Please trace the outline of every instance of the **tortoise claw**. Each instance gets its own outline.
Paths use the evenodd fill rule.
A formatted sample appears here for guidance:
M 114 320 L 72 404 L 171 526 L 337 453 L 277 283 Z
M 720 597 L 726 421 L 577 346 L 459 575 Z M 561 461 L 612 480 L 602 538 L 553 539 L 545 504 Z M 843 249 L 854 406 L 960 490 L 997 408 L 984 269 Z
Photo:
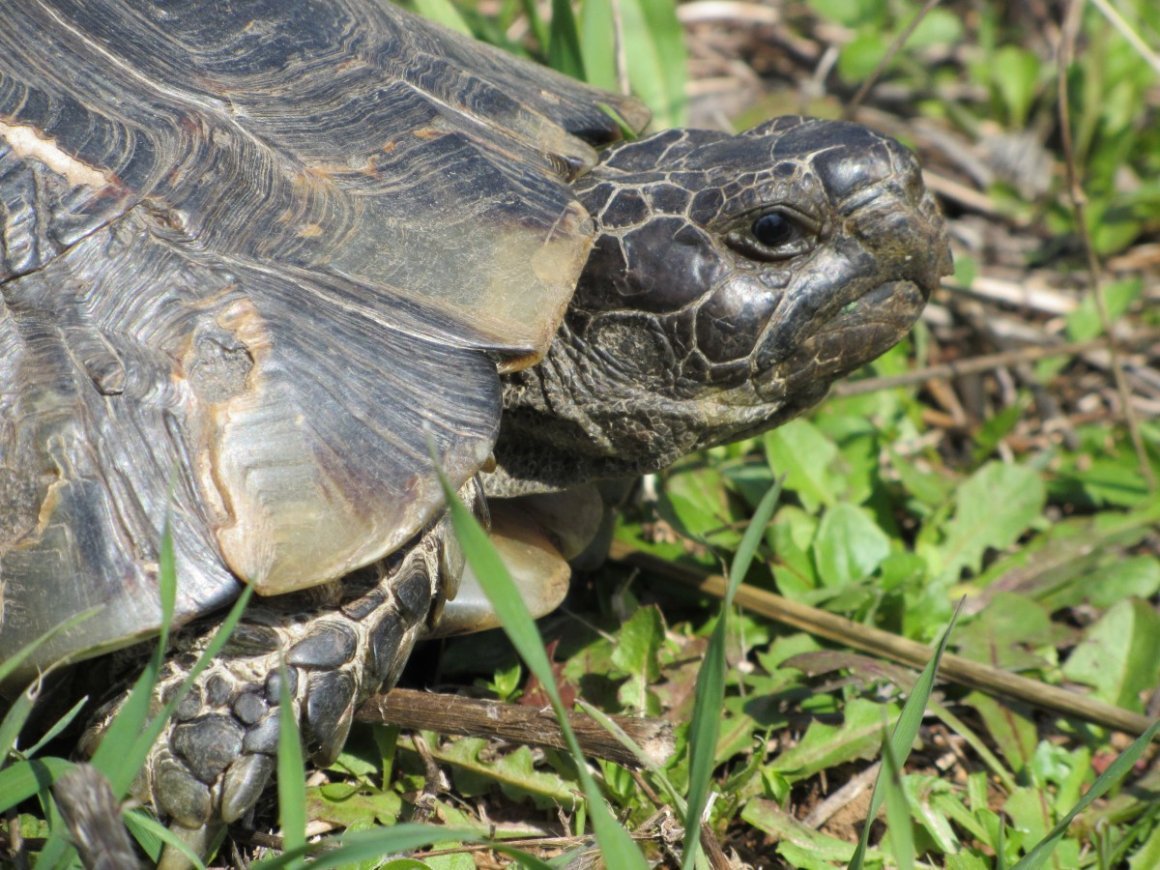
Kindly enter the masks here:
M 270 781 L 274 770 L 274 759 L 264 754 L 249 754 L 241 757 L 230 766 L 223 781 L 221 807 L 221 817 L 224 822 L 231 823 L 240 819 L 255 805 L 261 794 Z

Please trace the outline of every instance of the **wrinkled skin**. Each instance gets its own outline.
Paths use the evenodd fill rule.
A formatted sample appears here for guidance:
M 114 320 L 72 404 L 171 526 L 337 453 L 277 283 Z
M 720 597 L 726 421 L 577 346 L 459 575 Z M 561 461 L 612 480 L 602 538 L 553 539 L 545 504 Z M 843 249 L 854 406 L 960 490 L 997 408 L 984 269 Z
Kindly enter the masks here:
M 941 219 L 912 155 L 898 143 L 858 125 L 785 117 L 736 137 L 708 131 L 673 131 L 611 150 L 596 171 L 580 181 L 577 195 L 598 221 L 600 233 L 563 324 L 543 364 L 506 377 L 498 457 L 502 467 L 488 491 L 510 493 L 557 489 L 583 481 L 659 470 L 688 452 L 771 429 L 816 403 L 835 380 L 880 355 L 905 335 L 950 262 Z

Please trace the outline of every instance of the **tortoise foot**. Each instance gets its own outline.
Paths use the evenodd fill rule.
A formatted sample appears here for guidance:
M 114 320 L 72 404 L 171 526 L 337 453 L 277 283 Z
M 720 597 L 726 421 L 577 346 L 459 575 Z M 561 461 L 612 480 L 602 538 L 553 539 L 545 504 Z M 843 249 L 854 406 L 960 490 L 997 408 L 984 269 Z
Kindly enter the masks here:
M 272 779 L 276 762 L 283 695 L 289 696 L 306 755 L 319 767 L 331 763 L 343 748 L 358 704 L 381 686 L 395 683 L 418 636 L 440 608 L 448 539 L 442 522 L 400 557 L 349 576 L 327 588 L 253 602 L 222 653 L 197 678 L 180 700 L 134 788 L 138 798 L 152 803 L 186 841 L 201 850 L 213 842 L 212 832 L 249 814 Z M 170 657 L 156 693 L 160 702 L 173 697 L 212 634 L 212 629 L 178 637 L 180 652 Z

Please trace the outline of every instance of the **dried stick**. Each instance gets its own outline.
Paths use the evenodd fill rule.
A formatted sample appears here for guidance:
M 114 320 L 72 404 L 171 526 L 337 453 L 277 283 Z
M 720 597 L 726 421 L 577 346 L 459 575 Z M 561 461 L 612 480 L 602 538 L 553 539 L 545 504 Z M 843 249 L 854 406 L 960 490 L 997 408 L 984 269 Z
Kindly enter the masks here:
M 1080 354 L 1096 350 L 1109 349 L 1111 341 L 1105 337 L 1087 341 L 1052 345 L 1027 347 L 936 365 L 894 376 L 861 379 L 837 384 L 831 393 L 835 396 L 853 396 L 886 389 L 923 383 L 932 379 L 947 379 L 986 371 L 1055 356 Z M 1160 330 L 1148 330 L 1129 337 L 1128 343 L 1141 345 L 1160 341 Z
M 1022 701 L 1052 712 L 1139 736 L 1152 724 L 1147 717 L 1102 702 L 1087 696 L 1048 685 L 949 653 L 940 660 L 939 678 L 968 687 Z M 870 654 L 915 667 L 925 667 L 932 652 L 926 645 L 860 624 L 746 584 L 738 586 L 734 600 L 740 606 L 774 620 Z M 723 597 L 727 582 L 724 577 L 688 566 L 673 564 L 619 542 L 613 542 L 610 557 L 648 570 L 717 597 Z
M 396 725 L 403 728 L 432 730 L 441 733 L 504 739 L 515 743 L 564 750 L 568 748 L 558 724 L 550 710 L 459 696 L 396 688 L 368 699 L 355 715 L 359 721 Z M 584 753 L 628 766 L 640 766 L 641 762 L 593 719 L 582 714 L 570 714 L 570 721 Z M 655 719 L 621 716 L 611 717 L 656 764 L 663 765 L 672 754 L 674 747 L 670 723 Z
M 1136 453 L 1141 473 L 1150 491 L 1156 493 L 1158 485 L 1146 452 L 1138 420 L 1132 406 L 1119 352 L 1111 330 L 1111 322 L 1101 281 L 1101 269 L 1086 222 L 1085 198 L 1076 164 L 1070 119 L 1070 106 L 1067 84 L 1067 71 L 1072 61 L 1082 16 L 1085 0 L 1072 0 L 1068 7 L 1061 34 L 1058 54 L 1057 86 L 1061 141 L 1065 162 L 1068 192 L 1072 203 L 1077 232 L 1082 242 L 1086 257 L 1090 286 L 1103 330 L 1109 338 L 1108 350 L 1111 356 L 1111 369 L 1130 437 Z

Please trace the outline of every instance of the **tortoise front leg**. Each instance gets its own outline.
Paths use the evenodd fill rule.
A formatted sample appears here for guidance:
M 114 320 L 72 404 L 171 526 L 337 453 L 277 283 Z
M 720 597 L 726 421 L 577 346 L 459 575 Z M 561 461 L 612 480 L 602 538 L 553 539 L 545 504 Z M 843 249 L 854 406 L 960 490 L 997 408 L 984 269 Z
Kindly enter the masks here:
M 278 742 L 281 674 L 285 672 L 305 751 L 316 766 L 330 764 L 343 748 L 357 707 L 375 690 L 395 684 L 417 638 L 439 615 L 447 582 L 454 583 L 462 569 L 462 559 L 446 518 L 393 556 L 326 586 L 275 598 L 254 600 L 224 650 L 195 680 L 155 745 L 133 790 L 138 798 L 150 804 L 195 851 L 205 852 L 222 826 L 240 819 L 252 809 L 273 775 Z M 177 691 L 215 630 L 214 623 L 179 634 L 155 693 L 157 709 Z M 91 726 L 86 745 L 94 746 L 110 717 Z M 175 853 L 161 866 L 184 866 L 184 859 Z

